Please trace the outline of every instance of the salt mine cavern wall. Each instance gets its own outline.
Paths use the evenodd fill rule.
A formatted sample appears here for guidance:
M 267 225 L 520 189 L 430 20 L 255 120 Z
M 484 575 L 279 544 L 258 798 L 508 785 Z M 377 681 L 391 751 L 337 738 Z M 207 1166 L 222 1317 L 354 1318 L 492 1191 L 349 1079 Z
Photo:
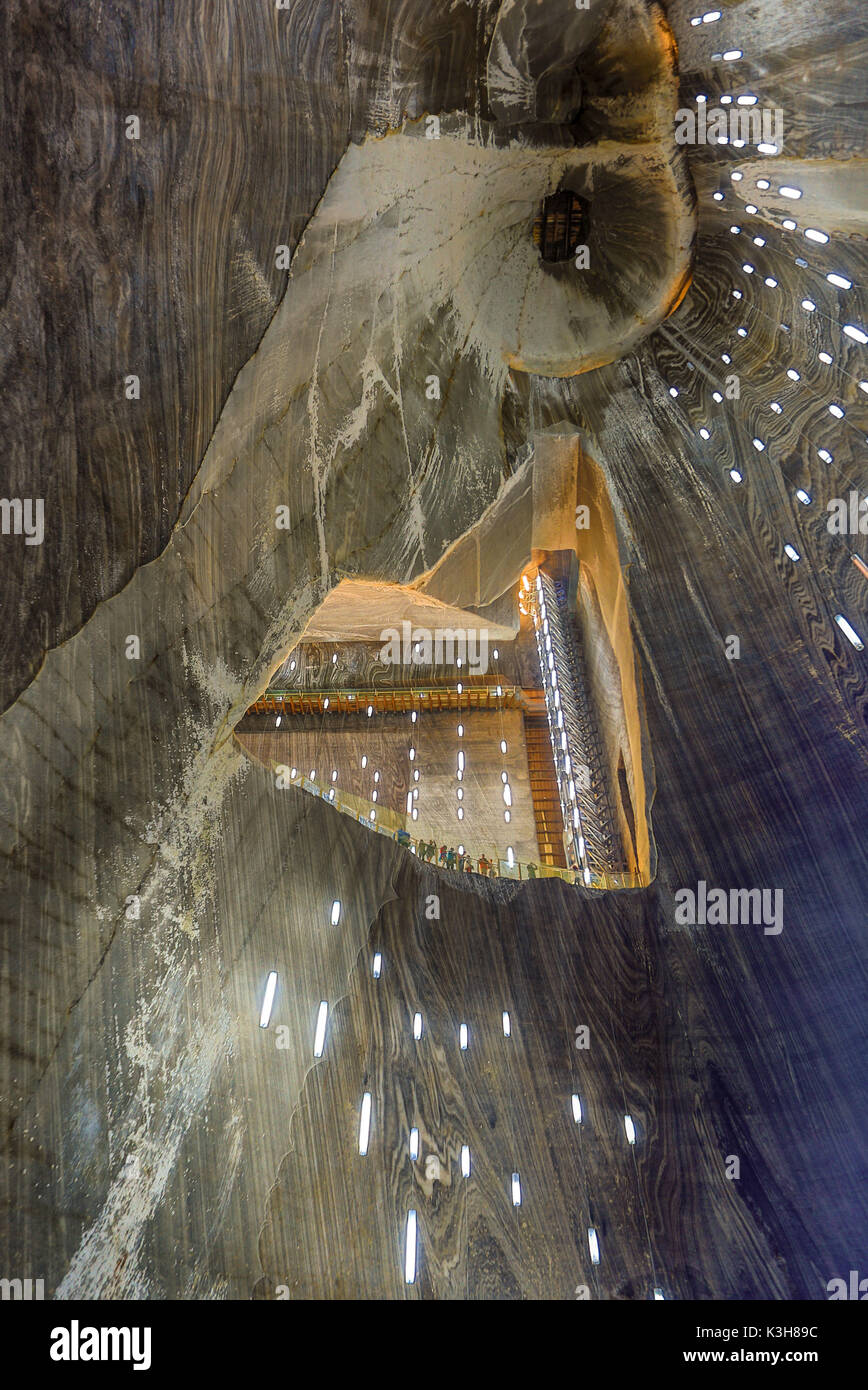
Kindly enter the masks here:
M 373 1297 L 568 1298 L 584 1282 L 596 1297 L 825 1298 L 827 1280 L 865 1261 L 865 664 L 831 621 L 840 610 L 866 632 L 864 580 L 844 545 L 792 499 L 799 486 L 820 502 L 859 476 L 866 428 L 861 346 L 838 335 L 831 367 L 817 359 L 831 323 L 866 323 L 864 229 L 851 188 L 863 177 L 865 17 L 855 3 L 728 5 L 713 40 L 689 26 L 689 7 L 617 3 L 581 52 L 580 153 L 564 129 L 559 80 L 505 132 L 485 80 L 501 6 L 310 0 L 288 14 L 236 0 L 218 10 L 80 6 L 6 11 L 4 49 L 16 96 L 5 112 L 10 191 L 2 273 L 4 494 L 46 498 L 45 545 L 5 535 L 2 753 L 3 965 L 0 1021 L 1 1267 L 44 1278 L 52 1297 Z M 655 882 L 641 891 L 596 895 L 558 883 L 466 884 L 423 865 L 246 761 L 231 731 L 331 588 L 346 574 L 407 583 L 427 573 L 509 484 L 540 431 L 567 424 L 604 475 L 620 551 L 654 764 Z M 673 145 L 673 110 L 712 82 L 756 86 L 788 115 L 787 174 L 836 252 L 786 253 L 778 186 L 755 193 L 756 158 Z M 568 166 L 593 196 L 596 264 L 584 297 L 534 264 L 529 220 Z M 782 891 L 784 928 L 679 926 L 674 894 L 699 882 Z M 400 1223 L 411 1192 L 421 1213 L 423 1261 L 413 1290 L 400 1283 Z M 360 1092 L 374 1093 L 372 1162 L 354 1152 Z M 267 970 L 280 973 L 273 1030 L 256 1025 Z M 321 1063 L 310 1052 L 317 1006 L 329 999 L 332 1021 Z M 507 1192 L 519 1151 L 526 1197 L 517 1214 Z M 473 1148 L 475 1181 L 456 1181 L 456 1150 Z M 579 1143 L 567 1107 L 578 1088 L 588 1115 Z M 723 398 L 725 351 L 740 378 L 740 396 Z M 709 55 L 728 44 L 745 58 L 724 73 Z M 824 274 L 838 267 L 854 284 L 846 304 Z M 405 1160 L 407 1125 L 421 1127 L 420 1162 Z M 422 1003 L 427 1031 L 414 1049 L 408 1019 Z M 424 387 L 431 375 L 444 386 L 435 423 Z M 599 1229 L 603 1261 L 589 1264 L 587 1225 Z M 274 255 L 286 243 L 297 253 L 289 281 Z M 123 136 L 129 111 L 143 117 L 139 143 Z M 453 1041 L 464 1017 L 473 1040 L 465 1058 Z M 509 1058 L 498 1020 L 504 1007 L 514 1020 Z M 439 141 L 425 141 L 428 112 L 442 113 Z M 636 1120 L 636 1147 L 623 1143 L 623 1113 Z M 276 507 L 290 506 L 291 531 L 274 529 Z M 761 299 L 760 277 L 777 279 L 777 299 Z M 527 324 L 514 309 L 525 290 L 534 306 Z

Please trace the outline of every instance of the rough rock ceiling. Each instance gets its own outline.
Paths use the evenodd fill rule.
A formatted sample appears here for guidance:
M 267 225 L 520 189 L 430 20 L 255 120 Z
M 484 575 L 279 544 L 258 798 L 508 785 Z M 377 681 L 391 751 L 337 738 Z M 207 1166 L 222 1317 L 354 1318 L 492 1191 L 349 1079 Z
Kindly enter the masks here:
M 864 540 L 828 533 L 826 500 L 865 489 L 865 345 L 840 329 L 868 325 L 864 228 L 864 78 L 868 24 L 856 3 L 727 4 L 715 24 L 691 26 L 692 7 L 614 4 L 575 33 L 578 73 L 555 60 L 542 23 L 518 64 L 506 61 L 522 4 L 298 0 L 289 12 L 236 0 L 217 8 L 21 4 L 4 12 L 5 257 L 1 258 L 4 496 L 45 498 L 44 544 L 4 534 L 3 947 L 0 1058 L 3 1268 L 33 1271 L 57 1297 L 294 1297 L 569 1297 L 578 1282 L 601 1298 L 821 1298 L 864 1248 L 866 663 L 832 621 L 837 612 L 867 631 Z M 595 897 L 562 884 L 460 884 L 274 780 L 245 757 L 231 732 L 333 587 L 346 575 L 404 584 L 431 570 L 520 472 L 539 437 L 568 428 L 604 474 L 617 527 L 655 772 L 656 878 L 646 890 Z M 515 228 L 572 167 L 607 230 L 583 294 L 542 273 Z M 697 98 L 753 92 L 785 114 L 783 159 L 732 146 L 677 147 L 664 117 Z M 784 931 L 678 926 L 674 895 L 697 882 L 783 891 Z M 416 1285 L 400 1283 L 400 1239 L 411 1195 L 420 1212 L 422 1261 Z M 256 1025 L 267 970 L 281 974 L 276 1016 L 288 1045 Z M 374 1141 L 367 1161 L 353 1148 L 364 1087 L 374 1093 Z M 321 999 L 332 1004 L 326 1053 L 314 1066 L 310 1043 Z M 514 1018 L 515 1065 L 504 1064 L 500 1010 Z M 425 378 L 442 377 L 442 413 L 433 429 Z M 452 1035 L 466 1016 L 475 1045 L 465 1066 Z M 518 1152 L 526 1197 L 518 1216 L 508 1200 Z M 454 1164 L 463 1142 L 474 1150 L 474 1176 L 462 1184 Z M 425 1051 L 411 1043 L 408 1017 L 424 1003 Z M 577 1089 L 587 1109 L 580 1145 L 568 1109 Z M 406 1158 L 407 1129 L 421 1128 L 421 1161 Z M 495 240 L 481 245 L 467 217 L 478 212 Z M 601 1264 L 589 1262 L 587 1227 L 600 1231 Z M 426 113 L 441 114 L 440 139 L 424 142 Z M 572 1045 L 580 1024 L 597 1040 L 585 1054 Z M 622 1114 L 634 1116 L 638 1139 L 627 1153 Z M 431 169 L 438 202 L 426 208 L 423 169 Z M 579 105 L 580 159 L 566 126 Z M 458 234 L 452 282 L 443 234 Z M 127 115 L 140 116 L 140 140 L 125 138 Z M 426 1177 L 429 1154 L 449 1180 Z M 372 952 L 387 964 L 374 989 Z M 406 248 L 408 276 L 389 275 Z

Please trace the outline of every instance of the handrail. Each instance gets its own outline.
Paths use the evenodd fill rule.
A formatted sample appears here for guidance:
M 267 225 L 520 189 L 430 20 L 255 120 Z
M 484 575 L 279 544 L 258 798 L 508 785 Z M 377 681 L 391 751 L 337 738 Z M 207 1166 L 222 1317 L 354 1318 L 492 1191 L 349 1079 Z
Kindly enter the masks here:
M 485 678 L 466 677 L 461 692 L 447 685 L 394 686 L 375 689 L 355 689 L 320 686 L 313 688 L 295 687 L 291 689 L 268 688 L 248 708 L 247 714 L 278 711 L 285 713 L 285 701 L 306 701 L 316 703 L 328 698 L 330 707 L 345 713 L 355 706 L 360 714 L 368 703 L 382 708 L 387 702 L 411 711 L 420 702 L 436 699 L 453 707 L 470 707 L 474 697 L 503 702 L 506 706 L 529 707 L 542 699 L 542 692 Z
M 417 838 L 413 838 L 401 823 L 391 826 L 383 822 L 400 822 L 400 816 L 386 807 L 377 808 L 382 819 L 371 819 L 353 805 L 353 801 L 362 804 L 360 799 L 349 793 L 338 793 L 336 788 L 322 788 L 306 776 L 299 776 L 292 782 L 303 790 L 318 797 L 371 830 L 384 835 L 416 855 L 420 860 L 454 872 L 468 872 L 485 876 L 516 881 L 529 881 L 534 879 L 558 878 L 575 886 L 583 886 L 603 891 L 641 887 L 641 879 L 635 874 L 591 871 L 590 883 L 584 884 L 578 873 L 555 866 L 517 860 L 511 865 L 494 851 L 493 859 L 486 855 L 474 858 L 477 864 L 488 863 L 490 867 L 486 874 L 480 869 L 458 868 L 457 863 L 451 865 L 438 859 L 428 860 L 419 852 L 420 845 L 428 843 Z M 471 863 L 471 856 L 464 856 Z

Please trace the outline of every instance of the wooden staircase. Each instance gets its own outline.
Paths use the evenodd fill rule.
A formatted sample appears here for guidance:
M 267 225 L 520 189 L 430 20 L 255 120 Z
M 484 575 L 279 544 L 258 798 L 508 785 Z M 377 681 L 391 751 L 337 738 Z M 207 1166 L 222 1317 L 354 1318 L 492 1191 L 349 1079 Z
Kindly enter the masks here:
M 540 863 L 561 868 L 567 867 L 563 841 L 563 818 L 551 748 L 549 729 L 546 714 L 524 714 L 524 727 L 530 784 L 540 859 Z

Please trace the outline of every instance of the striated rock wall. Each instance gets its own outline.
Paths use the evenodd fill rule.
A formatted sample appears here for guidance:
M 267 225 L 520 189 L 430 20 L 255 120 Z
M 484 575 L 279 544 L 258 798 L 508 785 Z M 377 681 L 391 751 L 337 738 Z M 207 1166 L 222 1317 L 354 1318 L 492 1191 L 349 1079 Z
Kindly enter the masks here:
M 653 321 L 678 298 L 665 264 L 688 265 L 689 218 L 660 224 L 664 208 L 690 191 L 682 164 L 642 149 L 571 152 L 563 131 L 488 143 L 477 103 L 496 7 L 308 1 L 287 14 L 241 3 L 216 15 L 161 9 L 159 31 L 138 10 L 19 6 L 5 18 L 10 69 L 22 76 L 5 109 L 12 252 L 3 259 L 5 493 L 51 501 L 46 545 L 19 551 L 4 589 L 6 714 L 0 722 L 3 945 L 0 1039 L 2 1266 L 67 1297 L 274 1297 L 276 1286 L 332 1296 L 393 1293 L 403 1207 L 412 1190 L 423 1212 L 423 1295 L 565 1297 L 582 1281 L 601 1297 L 645 1297 L 652 1279 L 677 1297 L 825 1297 L 825 1281 L 857 1264 L 864 1244 L 866 666 L 831 622 L 840 608 L 865 630 L 864 580 L 818 516 L 797 513 L 792 489 L 806 485 L 819 504 L 853 478 L 861 453 L 859 345 L 836 337 L 832 377 L 821 374 L 819 323 L 864 322 L 864 245 L 844 194 L 828 210 L 831 251 L 810 252 L 811 292 L 826 319 L 799 316 L 806 283 L 771 208 L 750 215 L 728 176 L 731 150 L 690 152 L 700 212 L 696 281 L 680 309 L 643 345 L 631 319 L 630 273 Z M 553 884 L 458 886 L 245 761 L 231 730 L 343 574 L 405 582 L 426 572 L 495 499 L 535 432 L 565 422 L 580 432 L 612 498 L 654 754 L 657 881 L 644 891 L 596 898 Z M 849 160 L 863 117 L 841 71 L 858 72 L 865 39 L 855 5 L 730 6 L 713 43 L 745 41 L 746 66 L 721 75 L 682 5 L 672 5 L 684 99 L 701 83 L 760 83 L 793 105 L 800 182 Z M 510 371 L 510 361 L 562 370 L 564 324 L 536 317 L 554 304 L 512 223 L 575 157 L 592 170 L 621 282 L 600 287 L 600 321 L 587 303 L 571 366 L 626 358 L 561 381 Z M 487 331 L 475 356 L 454 335 L 487 309 L 517 323 L 502 261 L 492 260 L 488 306 L 455 284 L 485 246 L 468 230 L 451 285 L 436 252 L 450 211 L 459 230 L 471 208 L 515 246 L 535 294 L 536 358 Z M 398 202 L 378 201 L 379 237 L 360 218 L 360 196 L 401 148 L 418 160 L 423 127 L 345 147 L 431 111 L 468 113 L 441 128 L 439 219 L 426 212 L 418 166 Z M 696 881 L 783 891 L 784 929 L 679 927 L 673 895 Z M 630 94 L 630 6 L 595 51 L 610 79 L 584 132 L 601 139 L 607 102 L 642 141 L 652 114 Z M 749 253 L 780 294 L 764 300 L 756 275 L 731 299 L 743 244 L 729 231 L 734 211 L 768 244 Z M 274 245 L 296 245 L 342 156 L 278 315 Z M 374 1091 L 375 1148 L 365 1165 L 352 1150 L 363 1088 Z M 715 412 L 722 353 L 736 348 L 742 395 Z M 761 457 L 752 446 L 774 390 L 787 409 Z M 281 974 L 273 1031 L 256 1026 L 266 971 Z M 312 1030 L 320 999 L 333 1010 L 324 1060 L 313 1066 Z M 445 405 L 434 435 L 424 378 L 442 370 Z M 472 1142 L 476 1179 L 462 1189 L 453 1168 L 458 1142 Z M 426 1052 L 412 1052 L 407 1011 L 422 1006 L 429 1020 Z M 506 1204 L 512 1167 L 524 1168 L 527 1201 L 518 1218 Z M 406 1160 L 406 1124 L 418 1112 L 424 1140 L 420 1166 Z M 515 1016 L 515 1054 L 497 1051 L 500 1007 Z M 588 1271 L 583 1230 L 598 1222 L 604 1261 Z M 117 383 L 141 363 L 142 399 L 127 403 Z M 453 1030 L 466 1015 L 476 1051 L 462 1064 Z M 824 274 L 848 269 L 857 294 L 842 302 Z M 568 1122 L 572 1087 L 586 1097 L 587 1130 Z M 407 296 L 382 248 L 407 251 Z M 638 1121 L 634 1167 L 621 1135 L 625 1111 Z M 642 27 L 675 52 L 658 8 Z M 144 116 L 138 148 L 122 132 L 131 109 Z M 388 962 L 377 994 L 368 968 L 372 949 Z M 848 407 L 844 426 L 825 410 L 830 389 Z M 437 926 L 419 910 L 431 891 L 442 897 Z M 781 548 L 791 535 L 804 555 L 795 569 Z M 443 1182 L 425 1177 L 426 1154 L 439 1156 Z M 291 531 L 274 528 L 276 506 L 290 506 Z M 438 264 L 446 298 L 425 297 Z M 741 659 L 726 660 L 726 634 L 739 635 Z M 578 1025 L 591 1028 L 587 1054 L 573 1047 Z M 340 238 L 354 228 L 362 262 Z

